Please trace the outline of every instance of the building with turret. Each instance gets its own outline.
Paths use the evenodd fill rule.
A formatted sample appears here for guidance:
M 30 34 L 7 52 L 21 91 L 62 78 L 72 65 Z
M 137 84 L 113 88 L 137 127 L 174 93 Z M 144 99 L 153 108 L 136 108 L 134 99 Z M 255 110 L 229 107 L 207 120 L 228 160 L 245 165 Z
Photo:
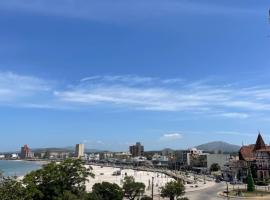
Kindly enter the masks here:
M 251 168 L 254 178 L 261 179 L 259 180 L 268 179 L 270 176 L 270 146 L 265 144 L 265 143 L 260 133 L 259 133 L 255 144 L 248 145 L 246 146 L 242 146 L 239 152 L 239 160 L 245 162 L 245 166 L 247 166 L 247 168 Z

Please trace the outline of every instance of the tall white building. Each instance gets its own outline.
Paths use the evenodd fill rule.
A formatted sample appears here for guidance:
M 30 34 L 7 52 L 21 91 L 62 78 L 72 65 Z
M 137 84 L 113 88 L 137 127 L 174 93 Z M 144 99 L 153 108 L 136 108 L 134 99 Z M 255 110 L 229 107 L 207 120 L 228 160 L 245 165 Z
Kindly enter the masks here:
M 84 156 L 84 144 L 76 144 L 75 155 L 77 158 L 80 158 Z

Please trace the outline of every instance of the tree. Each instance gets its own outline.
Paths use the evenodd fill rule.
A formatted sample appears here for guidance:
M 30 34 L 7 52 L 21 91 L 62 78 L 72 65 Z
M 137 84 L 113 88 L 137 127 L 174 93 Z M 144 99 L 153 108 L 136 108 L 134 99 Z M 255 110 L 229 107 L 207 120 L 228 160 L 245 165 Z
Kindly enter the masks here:
M 163 197 L 167 197 L 171 200 L 175 200 L 174 199 L 179 197 L 185 194 L 185 188 L 183 184 L 179 181 L 173 181 L 166 183 L 165 187 L 162 187 L 161 192 L 161 196 Z
M 101 183 L 96 183 L 92 188 L 92 193 L 94 193 L 96 199 L 97 198 L 101 198 L 103 200 L 122 200 L 123 198 L 123 193 L 122 188 L 120 188 L 117 184 L 113 184 L 108 182 L 103 182 Z M 93 199 L 93 196 L 92 197 Z
M 250 192 L 254 192 L 255 190 L 255 186 L 251 171 L 250 167 L 248 170 L 247 183 L 247 191 Z
M 21 182 L 18 181 L 10 177 L 4 178 L 6 177 L 2 177 L 0 183 L 0 194 L 1 200 L 27 200 L 25 193 L 26 192 L 24 187 L 22 186 Z
M 219 171 L 221 169 L 218 163 L 213 163 L 210 167 L 210 171 L 213 172 Z
M 93 192 L 89 194 L 87 200 L 102 200 L 102 197 L 96 193 L 93 193 Z
M 126 196 L 129 200 L 133 200 L 138 196 L 142 195 L 145 191 L 145 184 L 140 182 L 135 182 L 135 181 L 134 177 L 130 176 L 126 176 L 124 179 L 123 187 L 125 198 Z
M 35 200 L 46 200 L 63 199 L 63 195 L 69 196 L 71 200 L 77 197 L 81 199 L 83 195 L 84 197 L 86 192 L 85 193 L 86 188 L 85 184 L 88 180 L 88 176 L 95 176 L 91 172 L 91 168 L 86 168 L 81 160 L 77 159 L 68 159 L 58 164 L 54 162 L 46 165 L 41 169 L 34 171 L 24 177 L 23 183 L 26 187 L 28 199 Z
M 56 198 L 58 200 L 80 200 L 77 196 L 69 191 L 64 191 L 62 195 Z

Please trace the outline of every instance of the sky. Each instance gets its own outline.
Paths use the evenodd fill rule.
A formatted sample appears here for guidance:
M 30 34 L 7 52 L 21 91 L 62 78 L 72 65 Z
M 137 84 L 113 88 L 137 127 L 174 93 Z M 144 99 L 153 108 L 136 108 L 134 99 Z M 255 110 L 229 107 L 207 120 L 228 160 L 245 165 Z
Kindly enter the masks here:
M 139 141 L 144 145 L 146 150 L 155 150 L 167 147 L 178 149 L 189 148 L 209 141 L 224 141 L 238 145 L 254 143 L 258 132 L 262 133 L 266 143 L 270 143 L 270 28 L 268 12 L 270 5 L 269 1 L 241 0 L 135 0 L 2 0 L 0 6 L 0 151 L 17 151 L 24 143 L 33 148 L 42 147 L 58 147 L 73 146 L 77 143 L 85 143 L 86 148 L 119 151 L 127 151 L 129 145 Z

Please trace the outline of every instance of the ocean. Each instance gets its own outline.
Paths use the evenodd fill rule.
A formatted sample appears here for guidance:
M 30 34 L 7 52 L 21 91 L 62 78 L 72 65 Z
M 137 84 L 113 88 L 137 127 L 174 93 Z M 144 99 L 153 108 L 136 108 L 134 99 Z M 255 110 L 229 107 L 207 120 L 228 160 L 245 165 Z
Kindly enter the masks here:
M 0 160 L 0 170 L 3 174 L 5 176 L 21 176 L 25 175 L 30 172 L 37 169 L 41 168 L 42 164 L 43 163 L 32 161 L 11 160 Z

